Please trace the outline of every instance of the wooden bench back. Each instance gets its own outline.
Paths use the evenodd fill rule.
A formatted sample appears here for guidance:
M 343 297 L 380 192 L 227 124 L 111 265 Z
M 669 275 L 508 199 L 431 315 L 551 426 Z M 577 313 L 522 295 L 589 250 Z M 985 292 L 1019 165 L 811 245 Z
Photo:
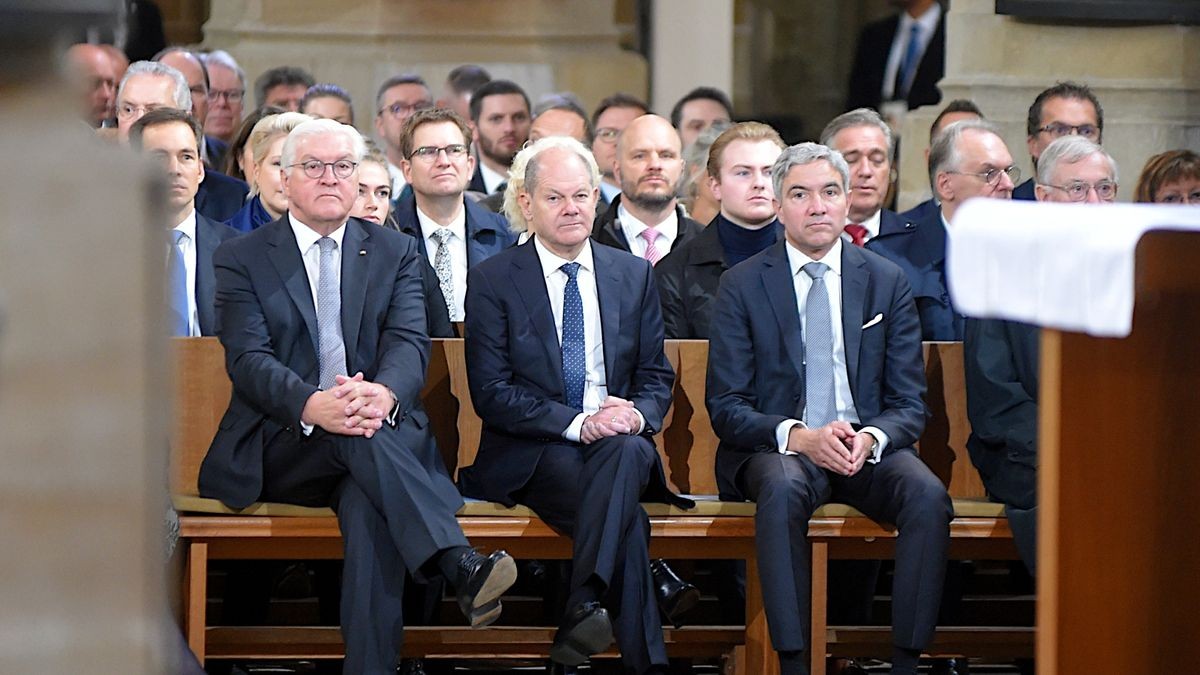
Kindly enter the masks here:
M 717 494 L 714 471 L 717 442 L 704 403 L 708 342 L 696 340 L 667 340 L 664 349 L 677 374 L 673 405 L 666 415 L 664 432 L 655 438 L 669 483 L 679 492 L 701 495 Z M 196 496 L 198 470 L 229 401 L 232 388 L 224 368 L 223 350 L 216 338 L 174 338 L 175 357 L 176 425 L 172 446 L 172 493 Z M 926 343 L 925 348 L 926 371 L 929 384 L 928 404 L 933 412 L 920 443 L 923 458 L 956 497 L 983 497 L 983 490 L 977 474 L 966 455 L 965 444 L 969 431 L 966 412 L 961 343 Z M 471 404 L 466 373 L 464 343 L 462 339 L 434 339 L 423 397 L 444 461 L 452 475 L 475 460 L 482 425 Z

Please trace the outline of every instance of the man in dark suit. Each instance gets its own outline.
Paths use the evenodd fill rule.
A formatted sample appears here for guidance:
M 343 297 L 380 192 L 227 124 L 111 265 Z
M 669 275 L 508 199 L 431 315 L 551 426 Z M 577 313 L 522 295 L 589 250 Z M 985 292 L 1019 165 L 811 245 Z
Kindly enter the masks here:
M 865 107 L 881 110 L 886 103 L 897 100 L 908 110 L 925 105 L 937 104 L 942 96 L 936 85 L 944 75 L 945 55 L 945 16 L 941 4 L 935 0 L 890 0 L 891 4 L 903 10 L 898 14 L 866 25 L 860 34 L 848 86 L 846 109 Z
M 1066 135 L 1078 135 L 1098 144 L 1102 143 L 1103 121 L 1103 110 L 1098 99 L 1087 85 L 1067 81 L 1057 83 L 1039 94 L 1029 108 L 1027 119 L 1027 145 L 1035 172 L 1037 170 L 1040 156 L 1053 141 Z M 1035 201 L 1035 181 L 1033 176 L 1013 189 L 1012 199 Z
M 357 130 L 330 120 L 312 120 L 291 131 L 281 157 L 289 209 L 284 217 L 221 246 L 214 257 L 217 284 L 216 310 L 234 395 L 200 470 L 200 493 L 238 509 L 259 500 L 334 507 L 345 542 L 341 616 L 348 672 L 394 675 L 402 639 L 402 598 L 404 570 L 419 579 L 440 573 L 456 588 L 459 605 L 473 627 L 490 624 L 500 613 L 499 597 L 515 580 L 515 564 L 503 551 L 484 557 L 470 548 L 453 514 L 463 504 L 438 455 L 420 399 L 429 354 L 416 243 L 404 235 L 349 217 L 357 192 L 357 167 L 366 147 Z
M 493 80 L 478 88 L 470 102 L 471 120 L 474 126 L 477 155 L 477 166 L 467 189 L 486 195 L 499 191 L 507 180 L 507 173 L 514 157 L 528 139 L 531 122 L 531 108 L 528 96 L 520 86 L 508 80 Z
M 161 162 L 166 172 L 168 221 L 174 224 L 168 249 L 168 303 L 169 329 L 172 335 L 185 336 L 216 335 L 217 325 L 214 310 L 215 283 L 212 260 L 219 243 L 241 234 L 236 230 L 197 213 L 194 202 L 197 189 L 205 174 L 199 151 L 200 125 L 189 113 L 171 108 L 162 108 L 149 112 L 132 125 L 129 136 L 132 147 Z
M 813 510 L 831 500 L 846 502 L 878 521 L 898 525 L 893 606 L 893 674 L 915 675 L 920 653 L 933 637 L 945 566 L 952 506 L 944 487 L 911 449 L 924 426 L 924 380 L 918 318 L 903 271 L 883 258 L 841 240 L 848 206 L 849 169 L 838 152 L 807 142 L 784 151 L 772 171 L 780 217 L 787 239 L 728 272 L 722 281 L 712 320 L 723 328 L 711 336 L 706 403 L 718 438 L 717 477 L 722 499 L 757 501 L 756 530 L 759 569 L 771 638 L 785 675 L 806 672 L 809 626 L 809 548 L 805 529 Z
M 654 268 L 661 296 L 666 338 L 675 339 L 708 339 L 713 300 L 721 277 L 726 270 L 770 246 L 782 237 L 782 229 L 775 216 L 770 170 L 784 145 L 777 132 L 769 126 L 758 122 L 743 122 L 730 127 L 713 142 L 709 152 L 707 178 L 721 204 L 719 215 L 698 235 L 676 247 Z
M 614 175 L 622 188 L 608 209 L 597 218 L 592 236 L 596 242 L 622 249 L 648 260 L 654 265 L 672 250 L 699 234 L 704 226 L 686 217 L 676 203 L 676 191 L 683 172 L 682 150 L 678 134 L 669 121 L 656 115 L 649 114 L 633 119 L 619 136 L 614 163 Z
M 463 321 L 468 269 L 513 244 L 515 237 L 504 218 L 483 208 L 463 196 L 476 162 L 469 152 L 470 130 L 466 121 L 449 109 L 430 108 L 416 111 L 409 119 L 400 134 L 401 166 L 405 180 L 414 193 L 396 203 L 395 218 L 400 230 L 416 238 L 419 250 L 435 271 L 452 322 Z
M 660 431 L 670 402 L 673 373 L 664 355 L 661 317 L 650 264 L 623 252 L 590 243 L 600 176 L 590 150 L 567 137 L 547 137 L 525 149 L 516 162 L 526 167 L 519 204 L 533 234 L 532 240 L 491 258 L 470 270 L 467 301 L 467 365 L 473 404 L 484 425 L 476 462 L 460 472 L 464 494 L 509 505 L 526 504 L 554 528 L 574 538 L 573 571 L 566 612 L 550 653 L 554 662 L 574 667 L 609 646 L 614 632 L 605 604 L 616 610 L 615 632 L 626 670 L 637 673 L 664 673 L 667 662 L 656 595 L 670 616 L 696 601 L 695 588 L 652 572 L 648 554 L 649 522 L 640 500 L 661 501 L 688 508 L 692 503 L 670 493 L 651 435 Z

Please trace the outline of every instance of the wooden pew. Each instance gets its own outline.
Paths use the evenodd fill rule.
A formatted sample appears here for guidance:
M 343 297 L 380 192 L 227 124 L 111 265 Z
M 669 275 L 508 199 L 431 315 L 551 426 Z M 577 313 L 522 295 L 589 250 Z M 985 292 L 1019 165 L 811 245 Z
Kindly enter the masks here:
M 185 628 L 190 645 L 200 658 L 338 658 L 343 649 L 336 627 L 211 627 L 206 619 L 208 561 L 216 559 L 316 559 L 341 557 L 340 534 L 331 510 L 259 503 L 237 513 L 196 494 L 197 471 L 229 399 L 230 390 L 220 345 L 214 338 L 185 338 L 175 342 L 177 424 L 172 445 L 172 493 L 181 517 L 181 537 L 188 543 Z M 698 499 L 698 508 L 688 511 L 650 503 L 652 556 L 682 559 L 742 559 L 747 561 L 746 626 L 706 626 L 664 630 L 669 653 L 676 656 L 712 656 L 734 652 L 735 672 L 773 674 L 778 668 L 770 645 L 754 559 L 753 504 L 717 502 L 714 466 L 716 444 L 703 401 L 708 344 L 703 341 L 667 341 L 666 352 L 677 373 L 674 403 L 656 440 L 670 485 Z M 966 422 L 960 344 L 926 344 L 926 367 L 930 380 L 932 418 L 922 442 L 922 453 L 952 490 L 957 516 L 952 524 L 952 553 L 959 557 L 1013 558 L 1011 536 L 999 507 L 982 501 L 978 478 L 965 455 Z M 888 557 L 894 533 L 877 525 L 847 506 L 831 504 L 819 510 L 809 526 L 813 542 L 813 673 L 823 673 L 826 647 L 833 653 L 854 653 L 891 644 L 885 630 L 828 629 L 825 620 L 825 563 L 831 557 Z M 434 431 L 451 474 L 473 462 L 482 425 L 471 405 L 467 384 L 462 339 L 435 340 L 424 396 Z M 406 655 L 473 657 L 546 657 L 553 637 L 553 627 L 495 627 L 473 632 L 464 627 L 414 627 L 406 630 Z M 569 558 L 571 545 L 526 509 L 470 501 L 458 516 L 471 543 L 484 549 L 505 548 L 519 558 Z M 964 633 L 938 647 L 980 642 Z M 997 650 L 1021 651 L 1004 642 Z M 994 643 L 1000 638 L 975 631 Z

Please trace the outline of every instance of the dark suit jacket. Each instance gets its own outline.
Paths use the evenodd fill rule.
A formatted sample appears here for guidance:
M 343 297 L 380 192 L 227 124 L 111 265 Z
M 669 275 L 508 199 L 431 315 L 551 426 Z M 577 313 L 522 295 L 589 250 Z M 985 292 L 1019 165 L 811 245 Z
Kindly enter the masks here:
M 199 213 L 219 222 L 229 221 L 245 204 L 249 190 L 248 185 L 243 181 L 228 176 L 212 169 L 205 169 L 205 179 L 201 182 L 195 198 L 196 209 Z
M 900 23 L 899 14 L 866 25 L 860 34 L 850 78 L 846 103 L 847 110 L 863 107 L 878 109 L 882 103 L 881 95 L 887 62 L 891 47 Z M 919 64 L 906 100 L 910 110 L 923 105 L 937 104 L 941 99 L 941 93 L 936 85 L 943 78 L 945 61 L 945 31 L 946 11 L 944 7 L 942 15 Z
M 196 250 L 195 293 L 200 332 L 204 336 L 218 335 L 218 325 L 214 308 L 215 289 L 216 285 L 213 267 L 213 256 L 219 244 L 240 234 L 237 230 L 197 213 L 196 222 Z
M 214 136 L 208 135 L 204 135 L 205 147 L 205 154 L 204 161 L 206 165 L 206 169 L 210 167 L 215 168 L 223 167 L 228 150 L 228 144 Z
M 526 485 L 547 443 L 565 443 L 561 434 L 581 411 L 567 405 L 561 359 L 561 350 L 543 272 L 532 240 L 489 259 L 469 271 L 466 319 L 467 365 L 472 401 L 484 425 L 476 462 L 459 474 L 466 495 L 513 505 L 513 493 Z M 664 354 L 660 308 L 651 267 L 647 261 L 607 247 L 593 245 L 608 394 L 630 400 L 645 418 L 644 436 L 660 432 L 665 414 L 670 405 L 674 374 Z M 648 489 L 647 499 L 682 501 L 669 496 L 663 480 Z
M 473 201 L 464 197 L 468 269 L 514 244 L 517 236 L 509 229 L 507 220 L 499 214 L 490 212 Z M 425 243 L 418 218 L 415 196 L 411 196 L 398 202 L 393 213 L 399 230 L 414 237 L 417 241 L 419 252 L 432 263 L 432 259 L 425 247 Z
M 1036 201 L 1035 186 L 1035 179 L 1030 178 L 1015 187 L 1012 194 L 1012 199 L 1017 200 L 1032 201 Z
M 709 339 L 713 301 L 716 297 L 721 277 L 728 268 L 715 220 L 688 241 L 676 247 L 655 266 L 655 274 L 660 292 L 666 337 L 670 339 Z
M 599 213 L 594 224 L 592 236 L 593 241 L 629 252 L 631 248 L 618 221 L 618 210 L 622 195 L 618 195 L 605 211 Z M 676 205 L 676 210 L 678 221 L 678 232 L 670 250 L 678 248 L 704 230 L 704 226 L 685 216 L 682 208 Z M 663 251 L 664 256 L 671 251 Z
M 706 401 L 713 428 L 720 440 L 717 453 L 717 479 L 722 498 L 740 500 L 745 498 L 737 488 L 737 472 L 752 452 L 777 452 L 775 429 L 788 418 L 798 419 L 805 399 L 803 340 L 797 301 L 785 245 L 782 241 L 730 270 L 722 280 L 712 321 L 722 328 L 710 337 Z M 851 393 L 862 426 L 876 426 L 890 437 L 885 454 L 909 450 L 922 431 L 925 423 L 925 383 L 918 319 L 905 275 L 897 266 L 870 251 L 842 244 L 842 316 L 844 346 Z M 881 314 L 883 319 L 863 331 L 862 326 Z
M 882 212 L 880 234 L 867 242 L 866 248 L 887 258 L 902 268 L 909 282 L 920 317 L 922 339 L 932 341 L 959 341 L 963 339 L 963 317 L 956 312 L 951 303 L 945 276 L 946 231 L 941 222 L 939 208 L 929 221 L 914 223 L 888 210 Z
M 911 209 L 900 213 L 900 217 L 914 223 L 937 218 L 940 213 L 940 207 L 936 200 L 931 197 Z
M 217 498 L 233 508 L 242 508 L 259 498 L 263 485 L 263 448 L 284 433 L 300 439 L 300 415 L 307 400 L 318 388 L 317 320 L 312 294 L 295 237 L 286 216 L 220 246 L 213 257 L 217 283 L 216 310 L 234 394 L 200 470 L 200 494 Z M 348 373 L 363 372 L 366 379 L 389 386 L 399 401 L 398 429 L 403 447 L 412 448 L 433 476 L 446 471 L 428 429 L 428 419 L 419 399 L 430 354 L 420 276 L 420 261 L 414 241 L 400 234 L 351 217 L 347 224 L 342 246 L 342 326 Z M 440 497 L 449 503 L 458 497 L 448 479 Z

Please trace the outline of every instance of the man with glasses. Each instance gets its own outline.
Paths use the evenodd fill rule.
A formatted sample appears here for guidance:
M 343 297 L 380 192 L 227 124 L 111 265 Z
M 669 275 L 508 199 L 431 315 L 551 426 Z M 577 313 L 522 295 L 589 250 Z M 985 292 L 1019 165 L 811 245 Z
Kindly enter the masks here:
M 990 498 L 1004 503 L 1017 548 L 1031 575 L 1036 563 L 1038 370 L 1040 332 L 1037 326 L 1009 320 L 969 318 L 966 322 L 964 345 L 964 363 L 967 391 L 968 416 L 972 431 L 966 445 Z M 1069 135 L 1049 143 L 1039 157 L 1035 194 L 1038 201 L 1048 202 L 1102 204 L 1115 202 L 1119 177 L 1115 160 L 1097 144 L 1080 136 Z
M 243 105 L 246 88 L 246 80 L 244 71 L 228 53 L 222 50 L 217 50 L 202 56 L 209 80 L 209 112 L 204 124 L 205 133 L 226 143 L 231 142 L 243 117 Z
M 631 121 L 650 112 L 645 102 L 629 94 L 618 92 L 602 100 L 593 112 L 591 121 L 594 132 L 591 149 L 601 172 L 602 178 L 600 186 L 600 202 L 597 207 L 597 214 L 604 214 L 621 191 L 619 181 L 615 178 L 614 167 L 616 160 L 616 149 L 618 136 Z
M 1027 144 L 1035 171 L 1037 170 L 1040 156 L 1053 141 L 1066 135 L 1079 135 L 1097 144 L 1102 143 L 1103 111 L 1099 101 L 1088 86 L 1069 81 L 1058 83 L 1040 93 L 1029 108 L 1027 122 Z M 1014 188 L 1012 199 L 1031 201 L 1035 199 L 1034 177 Z
M 289 207 L 284 217 L 220 246 L 214 257 L 217 321 L 233 385 L 232 400 L 200 470 L 200 493 L 240 509 L 258 500 L 333 507 L 346 543 L 341 612 L 346 672 L 394 675 L 403 638 L 402 596 L 405 570 L 419 580 L 439 575 L 449 580 L 472 627 L 484 627 L 499 618 L 501 594 L 516 580 L 515 563 L 501 550 L 486 557 L 471 549 L 454 516 L 463 501 L 443 466 L 420 399 L 430 352 L 416 242 L 398 233 L 348 216 L 358 196 L 358 166 L 367 148 L 355 129 L 331 120 L 311 120 L 294 128 L 282 149 L 282 176 Z
M 490 212 L 464 196 L 476 160 L 469 152 L 470 129 L 465 120 L 451 110 L 439 108 L 427 108 L 413 113 L 401 132 L 398 142 L 404 157 L 400 165 L 412 194 L 399 198 L 394 213 L 399 229 L 417 239 L 419 251 L 434 269 L 451 321 L 458 322 L 465 319 L 464 305 L 467 285 L 467 270 L 511 245 L 516 240 L 503 216 Z
M 470 112 L 474 127 L 477 155 L 475 172 L 467 189 L 486 195 L 503 191 L 508 179 L 508 171 L 517 152 L 521 150 L 528 139 L 531 125 L 531 108 L 528 96 L 520 86 L 508 80 L 492 80 L 478 89 L 470 101 Z
M 191 95 L 187 81 L 180 71 L 162 62 L 141 61 L 130 65 L 118 88 L 117 105 L 118 137 L 122 143 L 127 143 L 130 129 L 134 123 L 149 111 L 161 108 L 172 108 L 186 112 L 192 110 Z M 209 168 L 205 173 L 195 198 L 195 207 L 201 214 L 219 222 L 225 222 L 241 209 L 248 193 L 248 185 Z
M 382 144 L 388 163 L 388 169 L 392 184 L 392 194 L 399 200 L 410 195 L 410 191 L 406 190 L 407 183 L 401 165 L 406 157 L 401 147 L 400 136 L 406 122 L 416 111 L 432 107 L 433 101 L 431 92 L 424 79 L 417 74 L 407 73 L 393 76 L 384 81 L 377 91 L 376 104 L 375 131 Z

